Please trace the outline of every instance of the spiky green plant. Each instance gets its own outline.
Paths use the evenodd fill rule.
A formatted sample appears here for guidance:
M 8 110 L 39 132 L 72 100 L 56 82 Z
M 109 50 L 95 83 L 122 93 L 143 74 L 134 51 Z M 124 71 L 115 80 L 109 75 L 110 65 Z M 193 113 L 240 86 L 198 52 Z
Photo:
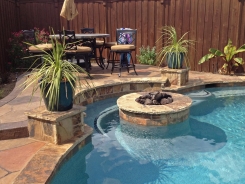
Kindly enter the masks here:
M 184 60 L 186 64 L 187 67 L 190 67 L 188 60 L 188 51 L 190 46 L 194 45 L 194 42 L 196 41 L 185 39 L 184 38 L 188 33 L 189 32 L 184 33 L 179 39 L 176 30 L 173 26 L 163 26 L 161 30 L 161 34 L 162 33 L 160 37 L 156 42 L 157 43 L 162 43 L 163 40 L 167 40 L 163 43 L 163 47 L 161 47 L 158 53 L 156 54 L 158 54 L 157 58 L 160 62 L 159 66 L 161 66 L 164 61 L 166 57 L 168 57 L 172 55 L 176 58 L 177 58 L 177 67 L 175 68 L 180 68 L 181 66 L 181 60 L 180 62 L 181 55 L 185 54 L 184 55 Z M 173 66 L 173 61 L 170 65 L 172 64 Z M 172 61 L 167 61 L 170 62 Z
M 227 44 L 224 48 L 224 53 L 223 53 L 219 50 L 214 48 L 210 48 L 209 51 L 210 53 L 205 55 L 199 60 L 198 64 L 200 64 L 204 63 L 204 62 L 216 57 L 221 57 L 224 61 L 224 63 L 220 70 L 223 71 L 220 73 L 227 74 L 231 74 L 231 71 L 235 69 L 235 67 L 239 66 L 244 64 L 243 58 L 237 57 L 235 57 L 237 53 L 245 52 L 245 44 L 241 46 L 241 47 L 237 49 L 236 46 L 233 45 L 231 40 L 229 39 Z
M 21 86 L 25 89 L 31 87 L 33 88 L 32 93 L 32 97 L 39 87 L 42 95 L 49 99 L 48 109 L 52 109 L 56 106 L 58 109 L 59 98 L 60 82 L 70 83 L 72 87 L 73 91 L 75 91 L 76 85 L 80 88 L 87 89 L 91 87 L 85 78 L 83 81 L 79 80 L 80 73 L 84 73 L 88 75 L 86 71 L 77 65 L 67 61 L 65 58 L 65 49 L 67 45 L 65 45 L 65 40 L 63 40 L 62 44 L 58 41 L 56 37 L 52 38 L 51 37 L 52 49 L 50 53 L 37 46 L 27 43 L 28 45 L 33 46 L 40 50 L 43 54 L 38 55 L 34 56 L 28 56 L 31 57 L 42 57 L 43 59 L 42 63 L 37 66 L 38 67 L 33 68 L 29 76 L 26 80 Z M 37 62 L 38 58 L 34 61 Z M 54 33 L 53 29 L 52 31 L 53 35 Z M 47 92 L 45 93 L 45 88 Z

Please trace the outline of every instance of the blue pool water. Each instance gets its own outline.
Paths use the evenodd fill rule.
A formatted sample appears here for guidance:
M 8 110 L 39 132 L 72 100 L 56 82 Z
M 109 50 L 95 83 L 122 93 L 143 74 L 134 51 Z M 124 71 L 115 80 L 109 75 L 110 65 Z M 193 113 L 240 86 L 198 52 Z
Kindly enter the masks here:
M 95 128 L 92 138 L 92 142 L 88 144 L 82 149 L 77 152 L 68 162 L 64 163 L 51 182 L 53 184 L 144 184 L 208 184 L 212 183 L 217 184 L 245 184 L 245 87 L 234 87 L 232 88 L 210 88 L 204 89 L 211 95 L 204 95 L 203 91 L 197 91 L 186 94 L 193 98 L 193 104 L 190 110 L 190 115 L 189 119 L 178 124 L 164 127 L 145 127 L 132 125 L 119 119 L 118 110 L 116 104 L 116 98 L 104 100 L 87 106 L 87 115 L 85 122 L 90 126 Z

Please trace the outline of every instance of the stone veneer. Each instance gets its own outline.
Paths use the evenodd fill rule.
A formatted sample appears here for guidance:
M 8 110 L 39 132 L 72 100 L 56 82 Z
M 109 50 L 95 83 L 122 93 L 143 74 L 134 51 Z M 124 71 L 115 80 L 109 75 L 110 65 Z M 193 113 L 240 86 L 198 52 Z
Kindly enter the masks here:
M 167 93 L 170 94 L 173 98 L 173 102 L 169 104 L 163 105 L 142 105 L 134 100 L 145 93 L 131 93 L 121 97 L 117 100 L 117 104 L 119 108 L 119 115 L 120 117 L 128 122 L 141 125 L 150 126 L 162 126 L 176 123 L 181 122 L 187 119 L 189 115 L 189 109 L 192 103 L 192 100 L 187 96 L 181 94 L 173 93 Z
M 74 106 L 71 110 L 67 111 L 57 112 L 51 112 L 46 109 L 45 106 L 41 106 L 27 113 L 28 117 L 28 124 L 29 136 L 39 140 L 47 141 L 56 144 L 62 144 L 67 142 L 76 137 L 82 136 L 84 132 L 84 119 L 86 107 L 78 106 Z
M 189 69 L 171 69 L 167 67 L 166 67 L 162 69 L 161 70 L 161 74 L 164 79 L 167 78 L 170 84 L 172 85 L 176 85 L 181 86 L 186 85 L 189 79 Z
M 143 81 L 145 80 L 139 81 L 139 78 L 137 82 L 135 82 L 131 81 L 130 83 L 124 82 L 119 83 L 107 84 L 100 86 L 97 87 L 93 90 L 88 90 L 84 92 L 76 94 L 75 98 L 74 99 L 74 104 L 83 105 L 94 103 L 94 102 L 109 98 L 116 97 L 130 93 L 135 92 L 140 92 L 144 91 L 148 92 L 153 91 L 160 91 L 162 87 L 162 81 L 157 81 L 159 82 L 149 80 Z
M 0 140 L 13 139 L 28 137 L 29 135 L 29 133 L 26 127 L 27 126 L 22 126 L 24 127 L 19 127 L 7 129 L 0 130 Z

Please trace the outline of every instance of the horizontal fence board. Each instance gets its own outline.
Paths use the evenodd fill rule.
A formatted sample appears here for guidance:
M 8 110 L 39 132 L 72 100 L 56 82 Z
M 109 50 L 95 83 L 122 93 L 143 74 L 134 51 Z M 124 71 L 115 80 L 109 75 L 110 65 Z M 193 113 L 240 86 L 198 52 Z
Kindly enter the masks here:
M 0 49 L 2 54 L 0 56 L 0 71 L 3 71 L 5 61 L 8 59 L 6 48 L 7 40 L 11 36 L 11 32 L 18 31 L 22 29 L 31 29 L 35 27 L 48 29 L 53 26 L 54 31 L 65 29 L 72 29 L 79 33 L 81 28 L 88 27 L 94 28 L 96 33 L 107 33 L 111 36 L 105 40 L 110 41 L 116 41 L 116 28 L 129 27 L 137 30 L 137 49 L 135 54 L 139 54 L 139 47 L 144 46 L 157 47 L 157 51 L 162 46 L 161 42 L 156 45 L 156 41 L 161 35 L 161 30 L 162 26 L 167 25 L 175 26 L 178 35 L 184 34 L 185 32 L 189 32 L 185 38 L 195 40 L 196 44 L 189 50 L 189 57 L 191 69 L 196 71 L 215 72 L 223 65 L 222 60 L 217 58 L 198 66 L 198 62 L 202 56 L 208 53 L 209 47 L 217 48 L 222 51 L 230 37 L 236 46 L 240 46 L 245 43 L 245 5 L 244 1 L 232 0 L 138 0 L 74 0 L 79 13 L 73 20 L 69 21 L 59 16 L 64 0 L 3 0 L 0 4 L 1 11 L 0 24 L 3 34 L 0 35 Z M 107 58 L 107 51 L 103 51 L 103 55 Z M 244 58 L 245 53 L 238 55 Z

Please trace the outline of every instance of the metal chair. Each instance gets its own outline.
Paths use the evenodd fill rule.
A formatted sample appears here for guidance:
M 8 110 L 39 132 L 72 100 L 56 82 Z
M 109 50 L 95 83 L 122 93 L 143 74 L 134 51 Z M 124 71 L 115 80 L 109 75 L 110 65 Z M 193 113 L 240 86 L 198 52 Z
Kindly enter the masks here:
M 111 62 L 112 64 L 113 57 L 111 60 L 111 47 L 117 45 L 117 44 L 116 40 L 115 42 L 105 42 L 105 47 L 104 48 L 108 50 L 107 59 L 107 63 L 106 70 Z
M 76 44 L 75 44 L 77 40 L 76 39 L 75 35 L 75 31 L 71 30 L 65 30 L 61 31 L 58 31 L 60 39 L 60 42 L 66 46 L 65 50 L 66 52 L 66 59 L 69 61 L 73 62 L 73 59 L 75 59 L 76 51 L 77 47 L 76 49 Z
M 45 53 L 41 50 L 48 52 L 52 50 L 52 44 L 37 44 L 36 36 L 34 28 L 29 30 L 24 30 L 22 31 L 23 37 L 23 44 L 25 45 L 27 53 L 28 51 L 29 55 L 38 56 L 41 63 L 43 62 L 43 57 L 41 56 Z M 31 46 L 25 43 L 29 43 L 33 45 Z M 34 65 L 31 66 L 34 66 L 39 63 L 38 62 Z
M 24 30 L 22 31 L 23 37 L 23 43 L 27 52 L 30 53 L 30 52 L 29 48 L 31 46 L 25 43 L 29 43 L 35 45 L 37 44 L 35 33 L 35 30 L 33 29 L 29 29 L 31 30 Z
M 103 70 L 105 66 L 104 64 L 104 60 L 105 58 L 103 56 L 103 52 L 105 44 L 105 38 L 103 38 L 103 40 L 96 39 L 92 41 L 94 42 L 93 44 L 93 48 L 94 48 L 92 52 L 91 58 L 94 58 L 95 59 L 97 64 L 98 64 Z M 81 33 L 86 34 L 91 34 L 95 33 L 94 28 L 81 28 Z M 92 40 L 86 39 L 84 39 L 84 42 L 88 42 Z M 99 52 L 99 58 L 97 55 L 96 48 Z
M 76 49 L 76 45 L 78 44 L 77 40 L 75 36 L 75 31 L 73 30 L 64 30 L 62 31 L 58 31 L 60 38 L 60 42 L 66 45 L 66 49 Z
M 111 46 L 111 50 L 110 51 L 112 54 L 112 60 L 110 61 L 112 64 L 111 75 L 113 72 L 114 68 L 119 68 L 119 78 L 121 75 L 121 69 L 126 67 L 129 74 L 129 68 L 133 68 L 136 75 L 138 75 L 135 69 L 135 65 L 132 56 L 132 52 L 135 51 L 136 47 L 136 37 L 137 29 L 117 29 L 116 32 L 117 45 Z M 117 60 L 118 56 L 120 56 L 119 59 L 118 58 Z
M 66 59 L 69 61 L 74 62 L 81 67 L 85 68 L 86 72 L 90 73 L 89 72 L 91 68 L 91 65 L 89 55 L 91 54 L 92 50 L 90 47 L 84 46 L 82 44 L 79 40 L 77 40 L 75 35 L 75 31 L 71 30 L 66 30 L 62 31 L 58 31 L 60 36 L 60 39 L 63 44 L 64 41 L 66 46 L 65 50 L 66 54 Z
M 31 30 L 23 30 L 22 32 L 24 41 L 28 43 L 30 43 L 36 45 L 37 43 L 36 39 L 35 30 L 33 29 L 29 29 Z M 27 49 L 29 47 L 27 44 Z
M 94 33 L 94 28 L 81 28 L 81 33 L 87 34 L 92 33 Z

